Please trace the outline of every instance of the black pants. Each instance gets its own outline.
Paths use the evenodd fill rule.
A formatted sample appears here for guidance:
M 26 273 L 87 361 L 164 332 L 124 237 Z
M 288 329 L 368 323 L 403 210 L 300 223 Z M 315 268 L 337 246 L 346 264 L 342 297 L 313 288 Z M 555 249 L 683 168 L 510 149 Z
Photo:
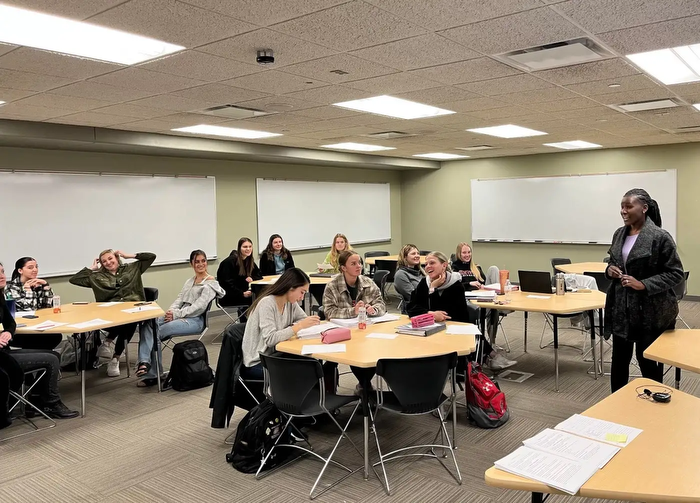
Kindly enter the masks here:
M 131 323 L 110 328 L 106 330 L 110 339 L 115 341 L 115 347 L 114 354 L 120 356 L 123 352 L 127 343 L 130 342 L 134 335 L 138 323 Z
M 10 355 L 8 350 L 0 350 L 0 429 L 9 425 L 10 423 L 8 411 L 9 407 L 9 390 L 18 391 L 21 386 L 23 377 L 22 372 L 15 360 Z
M 36 391 L 44 405 L 51 405 L 61 400 L 58 390 L 59 364 L 59 357 L 55 352 L 43 350 L 19 349 L 10 351 L 10 354 L 19 365 L 23 372 L 40 369 L 46 369 L 46 375 L 42 378 L 34 389 Z
M 15 334 L 12 339 L 11 346 L 13 347 L 25 349 L 34 349 L 53 350 L 61 342 L 63 338 L 62 334 Z
M 613 347 L 611 369 L 611 389 L 613 393 L 626 385 L 629 379 L 629 368 L 632 356 L 636 346 L 636 356 L 643 377 L 651 379 L 659 382 L 663 382 L 663 364 L 646 358 L 643 355 L 644 351 L 653 343 L 656 338 L 650 338 L 644 341 L 630 341 L 624 338 L 613 335 Z

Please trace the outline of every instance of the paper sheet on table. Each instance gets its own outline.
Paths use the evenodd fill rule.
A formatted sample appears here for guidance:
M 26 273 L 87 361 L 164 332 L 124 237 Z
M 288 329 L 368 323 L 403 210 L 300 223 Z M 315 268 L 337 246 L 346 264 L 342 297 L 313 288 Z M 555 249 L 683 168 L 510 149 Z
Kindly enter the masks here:
M 381 316 L 375 317 L 368 317 L 368 321 L 372 323 L 378 323 L 394 321 L 400 320 L 401 316 L 387 313 Z
M 108 307 L 116 305 L 121 303 L 122 302 L 118 302 L 114 301 L 116 302 L 108 302 L 99 304 L 97 307 Z
M 474 290 L 465 292 L 465 297 L 470 298 L 483 298 L 492 299 L 497 295 L 496 291 L 492 290 Z M 500 289 L 500 284 L 499 287 Z
M 346 352 L 346 344 L 321 344 L 319 345 L 303 345 L 301 355 L 316 354 L 337 353 Z
M 338 326 L 340 326 L 350 328 L 356 327 L 358 324 L 358 319 L 356 316 L 355 318 L 341 319 L 331 319 L 330 322 Z
M 112 322 L 98 318 L 87 321 L 75 324 L 74 324 L 68 326 L 72 328 L 83 329 L 92 327 L 111 323 Z
M 527 298 L 540 299 L 548 299 L 552 296 L 542 295 L 527 295 Z
M 528 447 L 521 447 L 512 453 L 494 463 L 497 468 L 510 473 L 538 481 L 572 495 L 576 494 L 584 483 L 597 472 L 598 466 L 594 463 L 582 463 L 566 459 L 562 457 L 535 450 Z
M 572 461 L 587 462 L 595 463 L 599 468 L 603 468 L 613 456 L 619 452 L 621 448 L 578 436 L 562 431 L 558 431 L 551 429 L 546 429 L 533 437 L 523 441 L 524 445 L 531 448 L 552 454 L 559 455 Z
M 325 271 L 333 269 L 333 267 L 331 264 L 325 263 L 317 263 L 317 269 L 320 270 Z
M 143 306 L 135 307 L 128 309 L 122 310 L 122 312 L 131 313 L 135 313 L 145 311 L 155 310 L 159 310 L 160 308 L 156 306 L 150 305 L 145 305 Z
M 24 311 L 16 311 L 15 316 L 15 318 L 20 318 L 26 316 L 31 316 L 35 315 L 35 311 L 33 310 L 28 310 Z
M 481 331 L 479 330 L 478 326 L 474 325 L 452 325 L 447 327 L 446 334 L 457 335 L 480 335 Z
M 255 283 L 258 285 L 268 285 L 276 283 L 276 281 L 280 278 L 276 277 L 275 277 L 268 280 L 260 280 Z
M 338 327 L 338 325 L 331 323 L 324 323 L 317 325 L 299 330 L 297 333 L 297 338 L 302 339 L 306 339 L 319 338 L 322 332 L 331 328 Z
M 30 327 L 34 330 L 42 331 L 45 330 L 61 326 L 67 325 L 67 323 L 60 322 L 56 322 L 49 320 L 47 320 L 37 325 Z
M 394 339 L 399 335 L 395 333 L 371 333 L 366 336 L 366 338 L 381 339 L 385 339 L 390 340 Z
M 602 442 L 619 447 L 625 447 L 640 434 L 643 430 L 608 421 L 592 418 L 577 414 L 576 414 L 555 426 L 556 430 L 563 431 Z M 616 442 L 606 439 L 606 435 L 611 434 L 627 435 L 626 442 Z

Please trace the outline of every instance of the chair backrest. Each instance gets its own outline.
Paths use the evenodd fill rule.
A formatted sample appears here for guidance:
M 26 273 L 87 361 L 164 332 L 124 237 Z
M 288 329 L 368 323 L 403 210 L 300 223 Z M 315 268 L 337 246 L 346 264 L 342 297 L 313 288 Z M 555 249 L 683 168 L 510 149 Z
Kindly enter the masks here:
M 385 380 L 401 405 L 404 413 L 411 414 L 425 413 L 436 409 L 440 404 L 449 372 L 457 365 L 457 352 L 447 354 L 429 357 L 406 359 L 381 359 L 377 361 L 376 373 Z
M 685 270 L 684 275 L 684 279 L 673 288 L 675 294 L 679 303 L 683 299 L 687 292 L 687 282 L 690 272 Z
M 374 257 L 389 256 L 390 254 L 389 252 L 385 251 L 369 251 L 364 253 L 364 255 L 365 259 L 369 257 Z
M 555 268 L 558 265 L 570 264 L 572 263 L 570 259 L 566 258 L 551 258 L 551 263 L 554 275 L 560 272 L 562 272 Z
M 261 354 L 260 354 L 262 365 L 266 370 L 273 402 L 282 413 L 302 415 L 302 408 L 309 405 L 307 398 L 314 388 L 319 385 L 319 380 L 323 378 L 323 370 L 320 362 L 312 358 L 294 358 Z M 320 392 L 324 391 L 324 386 L 319 386 Z
M 208 330 L 209 326 L 209 314 L 211 309 L 214 302 L 213 298 L 208 304 L 203 314 L 202 315 L 204 323 L 204 327 L 202 333 L 203 334 Z
M 393 279 L 398 266 L 397 261 L 387 260 L 383 260 L 379 259 L 375 261 L 376 269 L 375 274 L 376 276 L 376 271 L 383 270 L 387 271 L 388 273 L 385 280 L 387 282 L 393 282 Z
M 373 279 L 375 283 L 380 289 L 381 290 L 382 289 L 384 285 L 383 284 L 386 276 L 388 276 L 390 272 L 386 270 L 385 270 L 380 269 L 376 270 L 372 279 Z
M 426 256 L 433 252 L 431 251 L 433 250 L 419 250 L 419 255 L 422 256 Z
M 594 278 L 596 282 L 598 290 L 604 293 L 607 293 L 612 283 L 612 280 L 606 277 L 604 272 L 584 272 L 583 274 L 590 277 Z
M 159 292 L 158 288 L 152 287 L 144 287 L 145 300 L 148 302 L 154 302 L 158 300 Z

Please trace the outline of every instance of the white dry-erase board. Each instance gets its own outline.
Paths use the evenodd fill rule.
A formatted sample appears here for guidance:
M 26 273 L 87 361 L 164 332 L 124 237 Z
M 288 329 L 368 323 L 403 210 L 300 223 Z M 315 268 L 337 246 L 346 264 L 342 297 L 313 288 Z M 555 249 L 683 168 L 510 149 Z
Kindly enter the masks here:
M 91 263 L 103 249 L 112 248 L 131 253 L 149 251 L 157 254 L 156 264 L 187 262 L 191 250 L 203 249 L 209 258 L 216 258 L 216 194 L 214 178 L 201 178 L 116 175 L 0 172 L 2 238 L 0 242 L 0 259 L 9 275 L 16 260 L 24 255 L 37 258 L 41 277 L 72 274 Z
M 623 225 L 619 212 L 621 199 L 626 192 L 633 188 L 644 188 L 659 204 L 664 227 L 676 240 L 677 204 L 676 170 L 659 171 L 542 177 L 472 180 L 472 239 L 476 241 L 483 240 L 589 244 L 609 244 L 615 230 Z
M 285 245 L 289 250 L 299 250 L 329 247 L 335 233 L 344 233 L 352 244 L 387 241 L 391 239 L 390 189 L 389 183 L 353 183 L 256 179 L 257 204 L 258 243 L 261 250 L 267 245 L 270 235 L 279 234 L 283 237 Z

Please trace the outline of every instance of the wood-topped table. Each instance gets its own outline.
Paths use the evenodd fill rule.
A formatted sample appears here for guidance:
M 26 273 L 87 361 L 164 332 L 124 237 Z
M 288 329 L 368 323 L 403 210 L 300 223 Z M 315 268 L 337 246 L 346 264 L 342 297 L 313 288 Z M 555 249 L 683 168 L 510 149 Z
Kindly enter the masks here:
M 376 260 L 398 261 L 398 255 L 390 255 L 388 256 L 367 257 L 366 259 L 363 259 L 367 265 L 375 265 Z M 422 255 L 420 257 L 420 264 L 424 266 L 426 257 Z
M 267 275 L 261 280 L 257 280 L 250 283 L 252 291 L 256 294 L 267 286 L 275 283 L 281 275 Z M 309 276 L 311 286 L 320 285 L 324 287 L 333 280 L 333 276 L 329 277 L 325 276 L 324 277 L 314 276 L 312 275 L 320 273 L 316 272 L 309 272 L 305 273 Z M 304 303 L 306 314 L 309 315 L 311 311 L 311 301 L 310 290 L 305 296 Z
M 654 341 L 644 352 L 644 357 L 662 363 L 676 367 L 676 378 L 675 387 L 679 390 L 681 374 L 681 369 L 688 370 L 700 374 L 700 330 L 686 329 L 674 330 L 665 332 Z
M 425 337 L 398 334 L 394 339 L 384 339 L 366 338 L 369 333 L 387 333 L 394 334 L 396 327 L 409 322 L 408 316 L 403 315 L 399 321 L 369 324 L 366 330 L 352 329 L 352 338 L 341 343 L 346 345 L 346 353 L 322 353 L 310 355 L 311 357 L 362 368 L 376 368 L 377 361 L 383 358 L 414 358 L 434 356 L 455 352 L 462 356 L 472 353 L 475 348 L 475 337 L 471 335 L 449 335 L 444 331 Z M 362 395 L 364 422 L 364 478 L 368 479 L 369 467 L 369 433 L 368 396 L 369 382 L 361 383 L 363 388 Z M 314 345 L 321 344 L 320 338 L 299 340 L 295 338 L 277 344 L 276 351 L 300 355 L 304 345 Z M 454 400 L 452 406 L 452 416 L 453 440 L 456 426 L 456 413 Z M 465 324 L 448 321 L 447 326 Z
M 697 473 L 700 462 L 700 427 L 697 419 L 700 415 L 700 398 L 678 391 L 673 391 L 671 403 L 662 404 L 639 398 L 638 394 L 646 387 L 657 391 L 660 383 L 644 378 L 634 380 L 618 391 L 586 410 L 583 415 L 642 429 L 642 433 L 619 452 L 601 469 L 583 485 L 576 496 L 617 500 L 643 501 L 649 503 L 687 503 L 700 501 L 700 478 Z M 543 501 L 543 493 L 565 494 L 539 482 L 507 473 L 491 466 L 485 473 L 486 484 L 490 486 L 532 492 L 532 503 Z
M 71 333 L 80 343 L 82 365 L 81 376 L 81 416 L 85 416 L 86 405 L 85 394 L 86 335 L 90 332 L 122 325 L 147 321 L 163 316 L 165 312 L 154 302 L 143 303 L 139 302 L 100 303 L 95 302 L 84 304 L 62 304 L 60 313 L 54 313 L 52 308 L 36 310 L 35 314 L 38 318 L 30 319 L 18 317 L 16 321 L 18 326 L 15 333 L 26 334 L 43 333 L 56 334 Z M 37 331 L 34 327 L 47 321 L 64 324 L 47 330 Z M 145 309 L 132 313 L 127 313 L 123 310 L 137 307 L 136 304 L 144 304 L 143 308 L 153 307 L 157 309 Z M 80 328 L 72 326 L 93 320 L 102 320 L 87 327 Z M 160 376 L 158 372 L 158 387 L 160 391 Z M 155 329 L 152 335 L 157 338 Z
M 601 262 L 582 262 L 580 263 L 576 263 L 556 265 L 555 268 L 560 271 L 565 273 L 574 274 L 583 274 L 586 272 L 599 272 L 604 273 L 609 263 Z
M 485 334 L 486 311 L 489 309 L 519 311 L 524 312 L 524 348 L 527 353 L 527 330 L 528 312 L 538 312 L 548 314 L 553 317 L 554 357 L 555 361 L 555 388 L 558 392 L 559 371 L 558 362 L 558 336 L 557 317 L 571 315 L 583 312 L 588 312 L 591 329 L 591 342 L 594 362 L 596 361 L 594 311 L 604 309 L 606 295 L 601 291 L 580 292 L 568 292 L 564 295 L 546 294 L 516 291 L 511 293 L 511 302 L 506 304 L 497 304 L 496 302 L 505 300 L 505 296 L 497 296 L 494 302 L 476 302 L 475 305 L 481 307 L 481 331 Z M 594 378 L 597 379 L 597 368 L 594 363 Z

